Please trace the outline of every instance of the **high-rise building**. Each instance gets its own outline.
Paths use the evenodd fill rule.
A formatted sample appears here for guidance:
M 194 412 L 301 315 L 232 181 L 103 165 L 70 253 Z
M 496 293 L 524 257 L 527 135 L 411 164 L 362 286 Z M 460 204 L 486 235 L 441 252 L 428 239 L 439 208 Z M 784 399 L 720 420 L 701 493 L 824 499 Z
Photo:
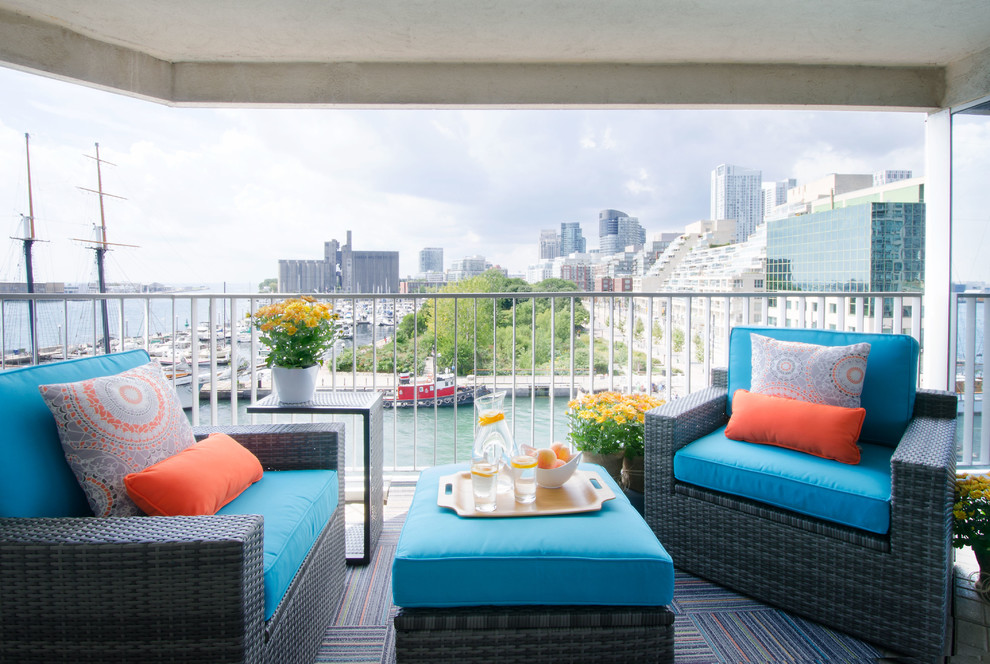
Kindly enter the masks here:
M 524 278 L 529 284 L 534 284 L 549 278 L 557 276 L 554 269 L 556 260 L 544 259 L 528 266 Z
M 763 204 L 763 212 L 762 216 L 765 221 L 768 218 L 776 207 L 787 203 L 787 191 L 791 188 L 796 186 L 797 182 L 793 177 L 788 179 L 774 182 L 766 182 L 762 183 Z
M 551 260 L 560 255 L 561 247 L 561 236 L 553 229 L 545 229 L 541 230 L 539 244 L 539 256 L 540 260 Z
M 399 255 L 397 251 L 352 251 L 351 231 L 347 231 L 347 241 L 343 246 L 335 239 L 325 242 L 323 260 L 279 260 L 279 292 L 302 292 L 397 293 L 399 289 Z
M 901 180 L 911 179 L 913 175 L 911 170 L 881 170 L 873 173 L 873 186 L 875 187 L 880 186 Z
M 633 273 L 636 276 L 644 276 L 665 251 L 681 234 L 677 232 L 665 232 L 663 233 L 655 233 L 649 238 L 644 246 L 642 251 L 638 252 L 634 260 Z
M 476 255 L 453 260 L 450 269 L 447 273 L 447 281 L 452 282 L 459 281 L 464 279 L 482 274 L 488 269 L 492 267 L 483 256 Z
M 595 261 L 594 257 L 588 254 L 576 254 L 558 258 L 560 270 L 559 275 L 561 279 L 574 282 L 579 291 L 592 291 L 594 288 L 594 276 Z
M 749 169 L 722 163 L 711 172 L 711 210 L 710 219 L 715 220 L 732 219 L 736 220 L 736 242 L 745 241 L 763 220 L 762 171 Z
M 327 281 L 327 263 L 323 260 L 305 260 L 279 259 L 278 291 L 282 293 L 314 293 L 325 292 L 325 285 Z
M 428 247 L 420 250 L 419 255 L 419 271 L 421 274 L 432 273 L 442 273 L 444 269 L 443 262 L 443 248 L 433 247 Z
M 340 251 L 340 243 L 334 239 L 324 243 L 324 260 L 327 265 L 325 278 L 323 292 L 336 292 L 339 288 L 340 280 L 339 267 L 341 254 Z
M 345 288 L 344 292 L 355 293 L 398 293 L 399 271 L 399 255 L 397 251 L 351 251 L 350 256 L 350 272 L 343 272 Z
M 788 188 L 786 202 L 769 210 L 764 210 L 764 219 L 768 221 L 804 214 L 816 210 L 823 205 L 831 205 L 849 193 L 872 188 L 873 176 L 868 174 L 842 174 L 832 173 L 812 181 L 796 184 Z
M 629 217 L 626 213 L 611 209 L 606 209 L 599 212 L 599 229 L 600 253 L 605 256 L 622 252 L 629 246 L 641 247 L 646 243 L 645 231 L 640 224 L 637 218 Z
M 398 293 L 399 267 L 399 256 L 397 251 L 356 251 L 352 250 L 351 231 L 346 231 L 347 243 L 341 247 L 339 267 L 340 281 L 340 291 L 347 293 Z
M 768 222 L 767 237 L 767 290 L 783 290 L 854 292 L 918 291 L 924 287 L 925 203 L 916 202 L 866 202 Z
M 560 247 L 559 256 L 569 256 L 570 254 L 577 253 L 581 254 L 586 253 L 586 239 L 583 235 L 579 222 L 562 222 L 560 234 Z

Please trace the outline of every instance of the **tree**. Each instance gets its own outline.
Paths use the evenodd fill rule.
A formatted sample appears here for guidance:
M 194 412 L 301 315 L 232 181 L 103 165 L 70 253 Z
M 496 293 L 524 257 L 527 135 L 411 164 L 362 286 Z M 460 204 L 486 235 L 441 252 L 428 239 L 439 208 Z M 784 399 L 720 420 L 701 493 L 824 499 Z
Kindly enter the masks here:
M 430 314 L 426 304 L 425 303 L 419 312 L 407 314 L 401 321 L 396 330 L 396 336 L 400 341 L 405 340 L 411 340 L 414 335 L 418 336 L 426 332 L 428 328 L 428 321 Z
M 673 338 L 672 340 L 673 352 L 678 353 L 682 352 L 684 347 L 685 337 L 683 329 L 679 328 L 675 328 L 673 331 Z
M 431 341 L 436 333 L 438 362 L 444 366 L 453 366 L 460 376 L 493 368 L 491 362 L 494 345 L 494 327 L 492 323 L 493 299 L 444 299 L 428 301 L 424 306 L 431 310 L 430 325 L 426 333 Z M 441 289 L 440 293 L 482 293 L 493 292 L 493 286 L 504 284 L 506 278 L 497 271 L 492 270 L 481 275 L 450 284 Z
M 506 278 L 497 272 L 493 271 L 494 273 L 489 281 L 490 287 L 490 292 L 517 293 L 531 292 L 533 289 L 529 283 L 520 278 Z M 510 298 L 501 298 L 498 302 L 498 309 L 505 310 L 511 309 L 515 300 Z
M 699 333 L 696 333 L 691 340 L 694 345 L 695 355 L 695 360 L 700 363 L 704 361 L 704 357 L 705 351 L 702 339 Z
M 270 293 L 277 292 L 278 288 L 278 282 L 277 278 L 268 278 L 259 283 L 259 293 Z
M 578 290 L 575 282 L 558 278 L 547 278 L 533 285 L 533 290 L 537 292 L 574 292 Z
M 659 320 L 654 320 L 652 328 L 653 340 L 655 344 L 660 342 L 663 337 L 663 326 L 661 325 Z

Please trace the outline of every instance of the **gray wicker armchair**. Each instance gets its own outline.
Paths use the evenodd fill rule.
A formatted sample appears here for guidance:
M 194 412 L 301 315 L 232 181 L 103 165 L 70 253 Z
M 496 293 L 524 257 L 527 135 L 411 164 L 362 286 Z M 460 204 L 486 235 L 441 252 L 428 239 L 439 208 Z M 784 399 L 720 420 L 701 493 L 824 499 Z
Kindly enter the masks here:
M 296 574 L 271 619 L 264 621 L 262 567 L 263 518 L 257 515 L 184 517 L 74 518 L 0 518 L 0 662 L 293 662 L 312 661 L 342 593 L 345 560 L 344 541 L 344 441 L 342 424 L 287 424 L 265 426 L 218 427 L 195 431 L 200 438 L 212 431 L 226 431 L 258 456 L 265 470 L 336 469 L 339 474 L 339 497 L 337 509 Z
M 676 480 L 674 476 L 674 454 L 687 444 L 727 424 L 727 371 L 719 368 L 713 372 L 713 386 L 672 402 L 647 413 L 645 439 L 645 518 L 673 558 L 675 566 L 759 600 L 909 656 L 932 660 L 944 653 L 949 622 L 951 565 L 951 511 L 955 461 L 956 396 L 950 393 L 917 390 L 913 415 L 891 457 L 890 532 L 879 535 Z

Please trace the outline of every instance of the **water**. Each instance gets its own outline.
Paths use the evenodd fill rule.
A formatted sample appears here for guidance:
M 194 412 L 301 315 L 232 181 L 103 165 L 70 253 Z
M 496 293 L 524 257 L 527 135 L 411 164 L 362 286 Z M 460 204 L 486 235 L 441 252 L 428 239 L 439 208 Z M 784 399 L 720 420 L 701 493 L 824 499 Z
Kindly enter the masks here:
M 419 408 L 384 409 L 383 414 L 383 456 L 385 470 L 411 470 L 449 463 L 470 461 L 474 441 L 476 416 L 472 405 L 461 405 L 456 408 L 424 406 Z M 528 444 L 537 447 L 549 447 L 554 440 L 565 441 L 568 429 L 566 413 L 568 399 L 564 397 L 516 397 L 514 409 L 512 396 L 507 396 L 505 404 L 508 426 L 516 444 Z M 339 421 L 345 423 L 348 459 L 361 458 L 362 422 L 359 416 L 253 415 L 246 413 L 247 401 L 238 400 L 238 424 L 249 424 L 255 416 L 257 423 L 282 422 Z M 231 424 L 230 401 L 221 401 L 218 405 L 218 424 Z M 202 400 L 199 415 L 201 424 L 210 423 L 211 409 L 209 400 Z
M 144 299 L 108 299 L 108 318 L 111 338 L 119 338 L 122 329 L 124 337 L 140 337 L 146 335 L 171 335 L 173 331 L 182 332 L 210 322 L 209 300 L 206 295 L 216 295 L 214 324 L 230 331 L 239 327 L 245 320 L 250 307 L 250 299 L 236 299 L 232 311 L 230 299 L 222 296 L 219 291 L 197 291 L 185 295 L 176 293 L 175 297 L 150 299 L 150 309 L 146 312 Z M 96 345 L 102 342 L 102 321 L 101 304 L 95 301 L 63 300 L 44 300 L 36 302 L 35 313 L 39 348 L 62 346 Z M 27 301 L 6 300 L 3 305 L 3 349 L 6 353 L 30 348 L 29 311 Z M 369 342 L 371 333 L 367 324 L 355 325 L 359 346 Z M 391 327 L 379 326 L 375 337 L 381 339 L 387 330 L 391 335 Z M 197 298 L 195 315 L 192 311 L 192 297 Z M 123 326 L 121 326 L 121 302 L 123 306 Z M 256 303 L 264 303 L 268 299 L 257 299 Z M 349 346 L 349 340 L 341 343 Z
M 102 321 L 101 306 L 97 301 L 44 300 L 36 303 L 38 346 L 42 348 L 64 345 L 73 346 L 98 343 L 102 338 Z M 124 319 L 123 330 L 125 337 L 144 336 L 146 327 L 149 335 L 171 334 L 174 326 L 177 333 L 210 321 L 208 301 L 197 301 L 197 312 L 193 317 L 190 299 L 151 299 L 150 316 L 145 315 L 145 301 L 137 299 L 123 300 Z M 3 346 L 5 353 L 30 348 L 28 305 L 26 301 L 6 301 L 3 312 Z M 243 320 L 250 304 L 247 300 L 238 300 L 236 311 L 231 312 L 229 302 L 216 301 L 215 322 L 230 329 L 231 323 Z M 111 338 L 119 338 L 121 327 L 121 299 L 108 301 L 108 315 Z

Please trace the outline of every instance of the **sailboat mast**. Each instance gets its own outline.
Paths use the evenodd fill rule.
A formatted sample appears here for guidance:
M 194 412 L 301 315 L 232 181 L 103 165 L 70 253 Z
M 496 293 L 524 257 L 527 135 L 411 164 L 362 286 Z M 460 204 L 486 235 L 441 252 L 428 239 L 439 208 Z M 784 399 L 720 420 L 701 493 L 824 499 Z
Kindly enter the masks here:
M 101 161 L 99 154 L 99 142 L 95 143 L 98 183 L 98 194 L 100 210 L 100 217 L 99 240 L 95 248 L 98 280 L 98 288 L 100 293 L 106 293 L 104 259 L 107 248 L 106 225 L 105 219 L 104 196 L 102 186 Z M 107 298 L 102 298 L 101 305 L 104 353 L 110 354 L 110 339 L 108 305 Z
M 94 158 L 97 166 L 98 188 L 95 190 L 84 187 L 77 188 L 99 195 L 100 223 L 96 240 L 80 240 L 80 241 L 94 244 L 93 248 L 96 254 L 99 292 L 103 294 L 107 293 L 104 266 L 104 258 L 110 244 L 107 240 L 104 199 L 107 196 L 123 199 L 122 197 L 104 192 L 102 186 L 102 163 L 114 164 L 101 160 L 99 153 L 99 143 L 95 143 L 96 156 L 84 155 L 90 158 Z M 104 297 L 101 302 L 103 333 L 103 345 L 105 354 L 110 352 L 110 331 L 109 327 L 108 300 Z M 117 246 L 134 246 L 132 245 L 120 245 Z
M 32 249 L 33 244 L 36 240 L 35 231 L 30 161 L 29 133 L 25 134 L 29 214 L 25 221 L 25 236 L 22 240 L 25 262 L 27 292 L 32 295 L 35 291 L 34 284 Z M 28 299 L 29 324 L 30 344 L 33 364 L 38 364 L 38 352 L 36 340 L 36 325 L 34 300 Z
M 100 211 L 100 222 L 101 243 L 105 246 L 107 242 L 106 230 L 105 213 L 102 184 L 101 163 L 99 152 L 99 143 L 95 143 L 96 160 L 98 180 L 99 201 Z
M 28 197 L 29 209 L 29 238 L 33 240 L 35 236 L 34 214 L 33 205 L 33 198 L 30 161 L 30 148 L 29 143 L 30 137 L 28 133 L 25 133 L 26 156 L 27 172 Z

